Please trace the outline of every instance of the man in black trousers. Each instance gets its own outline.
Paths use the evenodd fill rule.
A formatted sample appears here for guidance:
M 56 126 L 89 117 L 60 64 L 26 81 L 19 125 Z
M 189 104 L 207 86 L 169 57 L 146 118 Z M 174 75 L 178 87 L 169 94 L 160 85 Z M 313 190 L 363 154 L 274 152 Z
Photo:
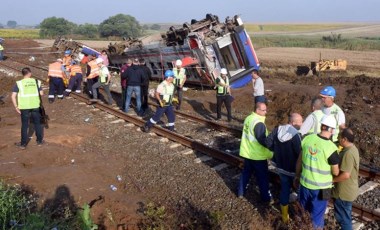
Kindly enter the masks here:
M 142 69 L 144 73 L 141 88 L 142 107 L 142 113 L 145 113 L 148 109 L 149 108 L 148 104 L 148 100 L 149 82 L 150 78 L 151 80 L 152 73 L 149 67 L 147 67 L 144 59 L 142 57 L 139 61 L 141 68 Z

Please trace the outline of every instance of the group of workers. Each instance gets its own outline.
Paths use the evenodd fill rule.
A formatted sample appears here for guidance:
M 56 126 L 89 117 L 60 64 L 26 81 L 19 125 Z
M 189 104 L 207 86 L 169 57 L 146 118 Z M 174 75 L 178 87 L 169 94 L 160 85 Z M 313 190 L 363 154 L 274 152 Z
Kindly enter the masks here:
M 256 102 L 255 111 L 245 119 L 240 148 L 240 156 L 244 158 L 244 167 L 240 178 L 237 196 L 243 197 L 252 173 L 254 173 L 260 193 L 261 201 L 273 204 L 273 198 L 269 188 L 269 181 L 268 160 L 274 164 L 280 177 L 281 189 L 279 197 L 283 222 L 289 223 L 289 198 L 292 188 L 298 193 L 299 202 L 310 214 L 314 229 L 324 228 L 324 216 L 328 201 L 333 197 L 334 203 L 334 214 L 342 229 L 352 229 L 352 222 L 351 218 L 352 204 L 358 194 L 359 151 L 354 144 L 354 132 L 345 126 L 345 115 L 341 108 L 333 102 L 337 93 L 332 86 L 327 86 L 320 91 L 320 96 L 312 100 L 312 112 L 303 123 L 303 117 L 298 113 L 292 113 L 289 118 L 289 122 L 275 127 L 270 134 L 265 125 L 265 116 L 267 112 L 267 106 L 265 102 Z
M 324 215 L 328 200 L 333 196 L 335 216 L 342 229 L 352 229 L 351 219 L 352 203 L 357 197 L 358 185 L 359 153 L 354 144 L 354 134 L 351 129 L 345 127 L 345 115 L 341 108 L 333 102 L 337 94 L 333 86 L 328 86 L 321 90 L 319 97 L 312 100 L 312 112 L 303 123 L 303 117 L 297 113 L 292 113 L 289 118 L 289 123 L 277 126 L 270 134 L 266 128 L 265 121 L 267 110 L 267 102 L 264 96 L 263 84 L 256 70 L 252 74 L 252 80 L 254 84 L 254 91 L 255 111 L 245 119 L 243 129 L 240 147 L 240 156 L 244 158 L 244 166 L 238 186 L 238 197 L 243 197 L 247 188 L 250 177 L 254 172 L 260 193 L 261 200 L 272 204 L 273 198 L 269 188 L 269 180 L 268 159 L 275 165 L 280 176 L 281 186 L 280 199 L 282 218 L 285 223 L 289 223 L 289 198 L 292 188 L 299 194 L 299 201 L 303 208 L 310 213 L 314 228 L 324 228 Z M 43 133 L 40 123 L 39 106 L 42 93 L 40 81 L 32 79 L 30 69 L 24 68 L 22 72 L 24 79 L 17 82 L 13 89 L 12 100 L 17 112 L 21 114 L 22 125 L 21 142 L 17 143 L 18 147 L 25 149 L 28 141 L 27 130 L 30 117 L 33 117 L 37 138 L 37 145 L 43 144 Z M 153 116 L 149 119 L 141 129 L 147 133 L 160 119 L 164 113 L 168 119 L 167 129 L 174 131 L 175 119 L 174 111 L 175 91 L 179 100 L 176 109 L 180 109 L 182 98 L 183 87 L 186 80 L 186 70 L 182 66 L 181 60 L 177 60 L 173 69 L 165 71 L 164 79 L 158 86 L 154 96 L 160 104 Z M 123 99 L 122 108 L 127 113 L 131 102 L 131 95 L 135 93 L 137 108 L 137 114 L 142 115 L 148 108 L 148 97 L 149 81 L 151 74 L 143 59 L 128 60 L 121 69 L 121 82 Z M 70 57 L 70 51 L 65 51 L 65 57 L 49 65 L 49 102 L 53 103 L 56 95 L 59 100 L 73 91 L 80 93 L 83 76 L 82 66 Z M 108 104 L 112 104 L 112 99 L 109 87 L 112 76 L 107 67 L 106 52 L 103 57 L 89 56 L 86 65 L 87 92 L 94 102 L 98 100 L 98 88 L 102 87 L 106 91 Z M 230 88 L 226 69 L 220 69 L 220 75 L 215 80 L 217 103 L 217 119 L 221 119 L 221 106 L 224 102 L 227 109 L 227 119 L 231 122 L 231 103 L 233 99 Z M 64 84 L 68 80 L 66 91 Z

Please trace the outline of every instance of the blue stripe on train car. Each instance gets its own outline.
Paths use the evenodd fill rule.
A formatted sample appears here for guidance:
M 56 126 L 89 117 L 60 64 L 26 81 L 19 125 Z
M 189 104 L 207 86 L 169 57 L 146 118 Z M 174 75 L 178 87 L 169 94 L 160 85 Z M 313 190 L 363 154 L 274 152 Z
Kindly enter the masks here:
M 258 59 L 255 52 L 249 36 L 245 30 L 241 30 L 238 34 L 242 44 L 248 61 L 249 66 L 248 69 L 255 69 L 259 70 L 260 66 Z M 236 80 L 231 84 L 231 88 L 240 88 L 246 85 L 251 82 L 251 71 L 250 73 Z

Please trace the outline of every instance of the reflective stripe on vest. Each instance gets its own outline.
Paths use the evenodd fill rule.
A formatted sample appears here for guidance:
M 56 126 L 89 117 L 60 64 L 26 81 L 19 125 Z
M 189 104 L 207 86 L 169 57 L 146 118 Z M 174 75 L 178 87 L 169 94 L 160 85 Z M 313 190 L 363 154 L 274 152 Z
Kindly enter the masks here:
M 59 62 L 54 62 L 56 63 L 49 64 L 48 76 L 55 77 L 63 78 L 63 74 L 64 74 L 62 70 L 62 64 Z
M 39 91 L 37 87 L 36 80 L 31 78 L 27 78 L 16 82 L 19 91 L 17 95 L 18 103 L 18 108 L 21 109 L 32 109 L 39 108 L 40 104 L 39 93 Z M 38 81 L 38 85 L 40 86 L 42 82 Z
M 217 95 L 226 95 L 227 93 L 227 86 L 229 86 L 229 80 L 227 76 L 226 78 L 226 82 L 222 77 L 218 77 L 218 78 L 220 81 L 217 85 Z M 224 85 L 226 86 L 221 86 Z
M 174 79 L 173 84 L 176 86 L 182 85 L 184 81 L 185 75 L 185 69 L 183 68 L 177 69 L 175 66 L 172 71 L 173 71 L 174 75 Z
M 254 135 L 254 129 L 257 123 L 261 122 L 265 124 L 265 117 L 259 115 L 255 113 L 253 113 L 247 117 L 244 122 L 244 124 L 241 141 L 240 150 L 240 156 L 248 159 L 255 160 L 264 160 L 272 158 L 273 154 L 270 150 L 266 148 L 259 143 Z M 266 135 L 268 135 L 268 130 L 266 130 Z
M 165 101 L 165 106 L 167 106 L 171 105 L 174 91 L 174 85 L 170 83 L 169 84 L 165 81 L 164 81 L 161 83 L 160 84 L 163 88 L 164 89 L 162 93 L 160 93 L 160 98 Z
M 323 139 L 316 134 L 312 134 L 307 136 L 306 136 L 302 142 L 302 174 L 300 183 L 306 188 L 315 190 L 320 189 L 328 188 L 332 187 L 332 181 L 333 177 L 331 173 L 331 167 L 328 163 L 328 159 L 337 149 L 336 145 L 332 141 Z
M 338 136 L 340 129 L 339 131 L 338 116 L 338 112 L 342 111 L 342 110 L 339 106 L 334 103 L 331 108 L 330 111 L 330 115 L 333 115 L 336 120 L 337 124 L 334 135 L 333 135 L 332 139 L 335 143 L 336 142 L 338 141 Z
M 312 128 L 308 131 L 308 134 L 316 134 L 320 133 L 321 129 L 320 130 L 321 126 L 321 122 L 320 124 L 322 118 L 324 115 L 324 113 L 320 110 L 316 110 L 311 114 L 314 120 L 314 127 L 310 127 Z
M 70 68 L 70 75 L 73 76 L 74 76 L 78 73 L 82 74 L 82 70 L 80 66 L 78 65 L 72 65 Z
M 90 79 L 94 78 L 98 76 L 99 76 L 99 66 L 97 65 L 95 60 L 93 60 L 89 62 L 88 65 L 90 66 L 91 70 L 91 71 L 87 78 Z

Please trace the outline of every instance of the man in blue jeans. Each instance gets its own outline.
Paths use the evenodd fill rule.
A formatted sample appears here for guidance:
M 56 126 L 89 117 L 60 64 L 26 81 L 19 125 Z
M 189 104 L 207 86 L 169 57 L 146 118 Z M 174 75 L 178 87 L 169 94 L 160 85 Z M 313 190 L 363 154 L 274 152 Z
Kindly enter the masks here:
M 358 150 L 354 144 L 354 135 L 351 129 L 345 127 L 340 134 L 338 140 L 343 149 L 339 154 L 341 160 L 339 165 L 340 171 L 339 175 L 333 178 L 333 182 L 335 182 L 335 185 L 332 191 L 332 195 L 334 199 L 334 211 L 335 217 L 340 226 L 342 230 L 352 230 L 352 202 L 357 198 L 359 189 L 358 182 L 358 173 L 360 161 L 359 154 Z
M 296 163 L 298 158 L 301 151 L 301 137 L 298 131 L 302 124 L 302 117 L 299 113 L 294 113 L 290 115 L 288 124 L 276 127 L 266 139 L 266 144 L 268 148 L 274 152 L 273 159 L 272 159 L 277 168 L 277 170 L 280 176 L 281 187 L 280 196 L 280 203 L 281 207 L 282 219 L 284 223 L 289 223 L 289 218 L 288 211 L 289 197 L 296 170 Z
M 268 162 L 267 160 L 272 158 L 273 153 L 268 148 L 267 150 L 265 141 L 268 134 L 265 124 L 265 117 L 267 110 L 266 104 L 260 102 L 256 104 L 256 110 L 245 119 L 243 129 L 240 148 L 240 156 L 244 158 L 244 167 L 240 178 L 238 190 L 238 198 L 243 197 L 250 178 L 254 171 L 256 179 L 260 192 L 261 200 L 264 202 L 272 202 L 272 197 L 269 188 L 269 183 Z
M 43 136 L 42 127 L 40 123 L 41 115 L 39 110 L 40 104 L 40 95 L 43 95 L 43 92 L 41 88 L 41 82 L 35 79 L 31 78 L 32 74 L 30 68 L 23 68 L 22 71 L 23 79 L 16 82 L 16 84 L 13 88 L 11 99 L 16 111 L 21 115 L 21 120 L 22 124 L 21 129 L 21 142 L 15 144 L 21 149 L 25 149 L 29 141 L 28 132 L 30 118 L 32 118 L 33 123 L 37 138 L 37 145 L 41 145 L 44 143 Z
M 132 94 L 133 92 L 135 93 L 137 109 L 136 113 L 141 116 L 141 87 L 144 77 L 144 73 L 140 66 L 139 65 L 139 61 L 138 59 L 134 59 L 131 67 L 130 67 L 126 70 L 122 76 L 122 78 L 125 78 L 128 83 L 127 89 L 126 92 L 126 97 L 125 110 L 126 114 L 128 112 L 131 101 Z

